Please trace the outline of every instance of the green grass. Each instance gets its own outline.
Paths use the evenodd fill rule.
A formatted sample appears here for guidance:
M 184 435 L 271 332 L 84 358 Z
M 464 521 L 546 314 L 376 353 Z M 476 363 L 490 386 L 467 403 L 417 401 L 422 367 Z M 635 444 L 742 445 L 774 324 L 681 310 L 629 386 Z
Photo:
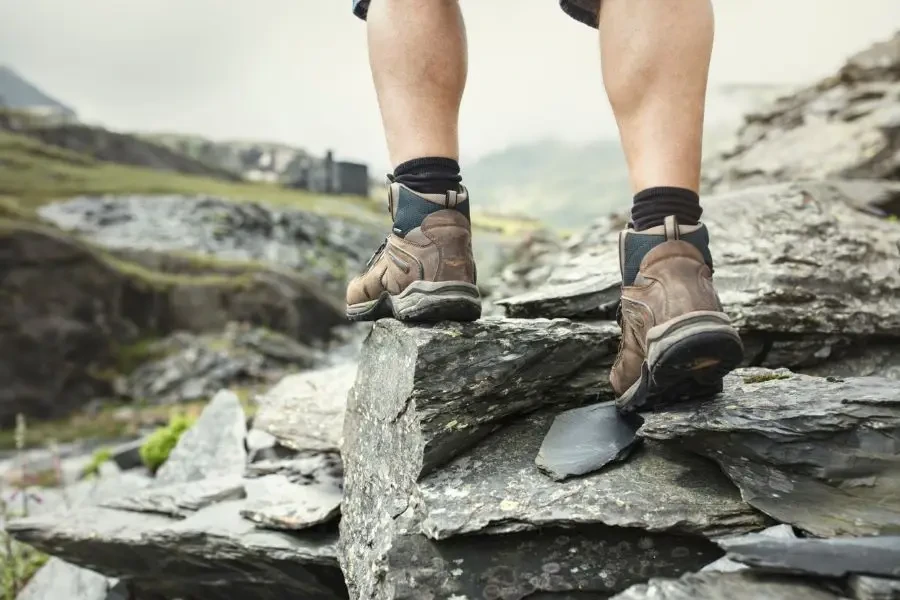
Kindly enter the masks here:
M 330 196 L 289 189 L 271 184 L 234 182 L 115 164 L 96 160 L 89 156 L 48 145 L 23 135 L 0 131 L 0 197 L 6 197 L 3 204 L 15 203 L 11 209 L 29 213 L 45 202 L 81 195 L 128 194 L 147 194 L 213 195 L 237 201 L 254 201 L 272 205 L 296 208 L 336 216 L 360 220 L 370 220 L 379 218 L 379 205 L 370 198 L 350 196 Z

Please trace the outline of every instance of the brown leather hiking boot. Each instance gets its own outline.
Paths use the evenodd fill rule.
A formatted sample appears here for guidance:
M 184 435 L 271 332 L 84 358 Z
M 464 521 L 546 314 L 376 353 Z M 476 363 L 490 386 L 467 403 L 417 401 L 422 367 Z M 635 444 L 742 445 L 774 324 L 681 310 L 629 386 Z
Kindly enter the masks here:
M 704 225 L 679 226 L 675 217 L 669 216 L 663 226 L 642 232 L 624 231 L 620 236 L 620 264 L 623 280 L 619 319 L 622 335 L 619 352 L 610 374 L 610 381 L 618 398 L 617 404 L 622 411 L 649 409 L 688 398 L 708 397 L 722 391 L 722 378 L 743 361 L 743 348 L 740 338 L 723 309 L 712 282 L 712 261 L 708 246 L 708 234 Z
M 394 221 L 393 230 L 371 258 L 364 272 L 350 283 L 347 290 L 347 317 L 357 322 L 392 316 L 403 321 L 433 322 L 443 320 L 476 321 L 481 315 L 481 298 L 476 284 L 476 269 L 472 253 L 468 193 L 463 186 L 460 192 L 449 191 L 445 194 L 420 194 L 399 183 L 392 183 L 389 192 L 389 209 Z

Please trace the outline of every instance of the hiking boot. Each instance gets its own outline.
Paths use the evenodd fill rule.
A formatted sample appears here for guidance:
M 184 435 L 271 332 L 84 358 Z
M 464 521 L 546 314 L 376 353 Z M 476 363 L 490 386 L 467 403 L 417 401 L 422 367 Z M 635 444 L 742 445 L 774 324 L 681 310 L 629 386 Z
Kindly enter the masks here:
M 350 283 L 347 290 L 347 318 L 356 321 L 372 321 L 390 316 L 403 321 L 434 322 L 443 320 L 474 321 L 481 316 L 481 298 L 476 284 L 476 269 L 472 253 L 468 193 L 464 187 L 444 194 L 420 194 L 399 183 L 392 183 L 389 192 L 389 209 L 394 221 L 393 230 L 369 261 L 364 272 Z
M 709 250 L 709 238 L 705 225 L 679 226 L 675 217 L 669 216 L 662 226 L 639 232 L 627 230 L 620 234 L 620 265 L 623 282 L 618 318 L 622 331 L 619 352 L 610 374 L 610 381 L 617 396 L 617 404 L 621 411 L 647 410 L 690 398 L 708 397 L 721 392 L 723 377 L 743 361 L 743 346 L 740 338 L 723 309 L 712 281 L 712 260 Z

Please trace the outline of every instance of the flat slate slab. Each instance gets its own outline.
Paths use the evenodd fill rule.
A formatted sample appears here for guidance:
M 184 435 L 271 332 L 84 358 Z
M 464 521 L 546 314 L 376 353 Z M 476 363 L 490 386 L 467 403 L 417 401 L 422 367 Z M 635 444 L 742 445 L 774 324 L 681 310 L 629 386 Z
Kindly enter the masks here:
M 838 379 L 812 377 L 788 372 L 753 369 L 736 372 L 726 378 L 725 392 L 718 398 L 647 413 L 638 434 L 644 438 L 680 445 L 717 461 L 742 492 L 744 500 L 781 522 L 789 523 L 818 536 L 900 534 L 900 388 L 894 380 L 876 377 Z
M 140 588 L 155 589 L 161 581 L 171 589 L 180 590 L 231 585 L 240 586 L 249 591 L 243 597 L 252 600 L 291 600 L 297 597 L 330 600 L 346 598 L 346 592 L 336 559 L 337 536 L 332 532 L 308 532 L 301 536 L 261 530 L 239 516 L 244 501 L 229 501 L 207 507 L 180 521 L 159 515 L 90 507 L 64 514 L 48 515 L 17 520 L 8 524 L 8 531 L 17 539 L 79 566 L 113 577 L 132 580 Z

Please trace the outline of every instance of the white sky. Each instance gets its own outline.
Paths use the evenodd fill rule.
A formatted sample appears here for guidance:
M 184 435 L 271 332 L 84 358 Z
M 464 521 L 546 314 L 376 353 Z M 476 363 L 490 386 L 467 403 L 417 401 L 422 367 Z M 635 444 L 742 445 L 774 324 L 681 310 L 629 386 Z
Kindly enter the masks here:
M 237 138 L 281 141 L 319 152 L 332 147 L 342 159 L 362 159 L 378 166 L 388 165 L 365 50 L 365 25 L 350 14 L 350 0 L 0 0 L 0 62 L 8 64 L 49 93 L 74 107 L 85 120 L 121 129 L 196 133 L 219 139 Z M 470 71 L 461 124 L 463 157 L 473 157 L 518 141 L 550 136 L 578 140 L 615 135 L 614 123 L 601 88 L 596 32 L 564 16 L 555 0 L 462 0 L 470 44 Z M 718 27 L 710 84 L 737 82 L 804 83 L 831 73 L 852 53 L 900 29 L 900 0 L 714 0 Z

